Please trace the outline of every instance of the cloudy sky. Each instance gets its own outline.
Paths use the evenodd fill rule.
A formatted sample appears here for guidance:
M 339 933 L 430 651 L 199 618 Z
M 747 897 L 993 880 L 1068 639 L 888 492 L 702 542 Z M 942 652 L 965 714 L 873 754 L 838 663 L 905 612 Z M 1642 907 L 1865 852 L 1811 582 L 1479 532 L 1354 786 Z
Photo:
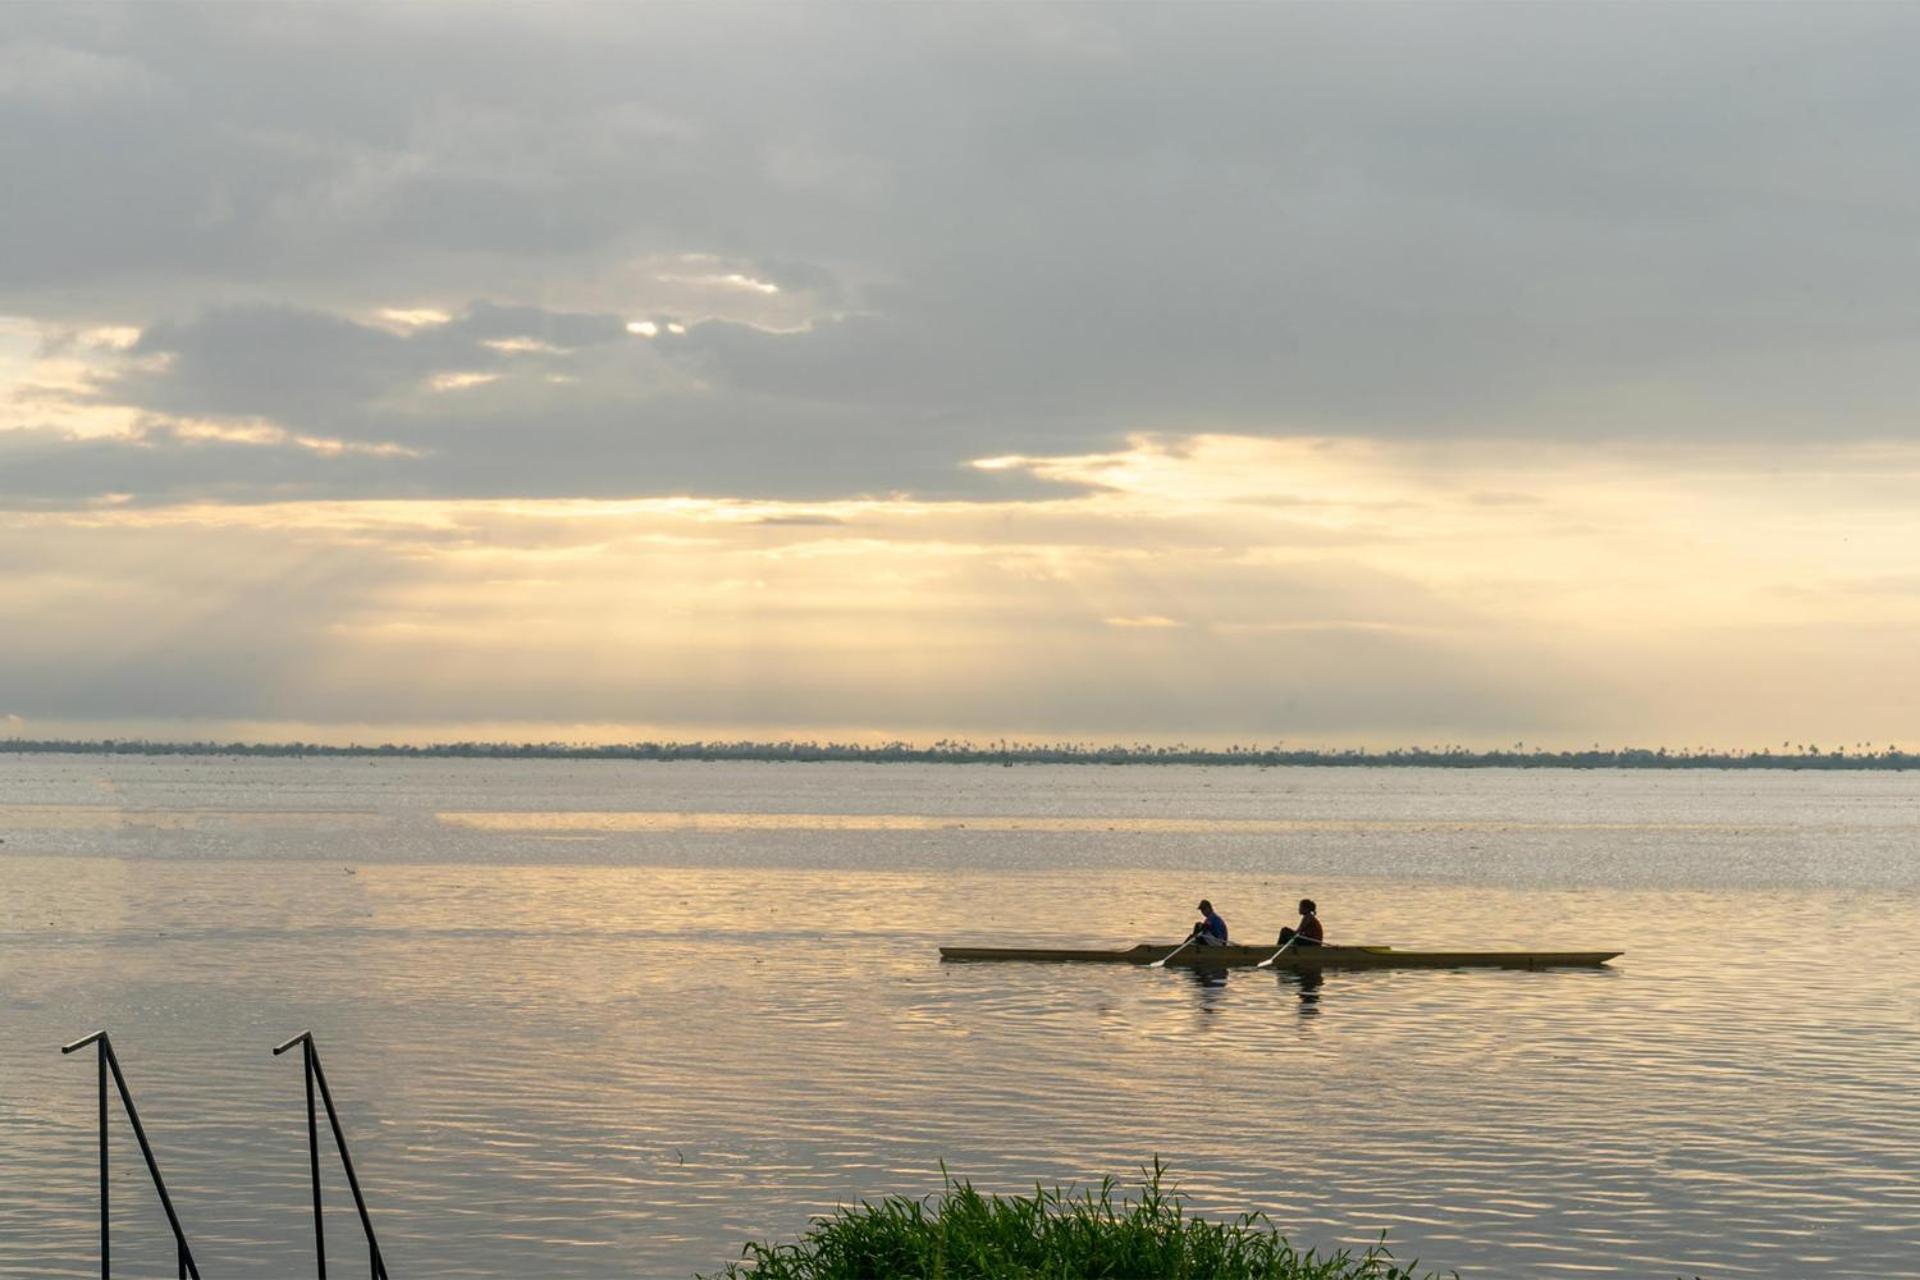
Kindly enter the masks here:
M 1920 11 L 1896 5 L 586 4 L 0 5 L 0 734 L 323 737 L 980 736 L 1313 743 L 1830 744 L 1920 739 Z

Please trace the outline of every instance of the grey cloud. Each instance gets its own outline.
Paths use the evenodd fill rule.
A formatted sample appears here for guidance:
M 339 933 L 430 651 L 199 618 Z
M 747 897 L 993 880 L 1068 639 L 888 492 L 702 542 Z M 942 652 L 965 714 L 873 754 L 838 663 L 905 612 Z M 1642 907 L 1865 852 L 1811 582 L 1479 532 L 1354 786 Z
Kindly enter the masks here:
M 102 398 L 175 413 L 271 417 L 297 424 L 327 415 L 338 405 L 363 403 L 423 376 L 438 363 L 427 344 L 328 315 L 287 307 L 256 306 L 218 310 L 189 322 L 164 321 L 145 330 L 134 354 L 165 355 L 170 362 L 161 372 L 135 371 L 102 392 Z
M 149 349 L 177 352 L 172 371 L 119 385 L 130 403 L 158 411 L 269 415 L 291 427 L 430 448 L 432 462 L 371 470 L 367 492 L 494 493 L 516 473 L 543 492 L 608 488 L 754 494 L 978 490 L 967 457 L 1094 448 L 1133 430 L 1588 437 L 1911 437 L 1913 225 L 1920 198 L 1910 139 L 1920 119 L 1920 14 L 1891 7 L 1662 10 L 1453 4 L 1379 12 L 1344 6 L 1027 6 L 740 10 L 555 4 L 532 8 L 9 7 L 2 70 L 36 58 L 82 91 L 0 94 L 0 164 L 16 179 L 0 215 L 0 304 L 47 320 L 146 324 Z M 456 358 L 472 370 L 538 369 L 579 379 L 571 391 L 500 385 L 450 406 L 394 405 L 397 391 Z M 346 321 L 380 306 L 486 297 L 446 331 L 398 337 Z M 781 286 L 782 333 L 755 311 L 776 301 L 660 277 L 687 253 Z M 517 335 L 601 353 L 545 365 L 476 345 Z M 686 318 L 684 338 L 619 346 L 627 317 Z
M 21 39 L 0 46 L 0 99 L 65 107 L 103 100 L 152 88 L 152 81 L 146 69 L 132 59 Z
M 636 338 L 620 317 L 480 302 L 446 322 L 404 333 L 286 305 L 229 307 L 148 327 L 118 374 L 99 382 L 95 399 L 155 414 L 137 439 L 69 439 L 53 432 L 0 434 L 0 502 L 21 506 L 83 501 L 105 493 L 129 493 L 143 500 L 280 500 L 292 497 L 630 496 L 662 492 L 816 498 L 908 491 L 935 498 L 1018 498 L 1066 491 L 1022 473 L 987 473 L 965 465 L 982 451 L 1007 452 L 1032 438 L 1022 427 L 945 419 L 908 395 L 885 397 L 858 385 L 824 383 L 804 389 L 730 375 L 718 394 L 693 380 L 723 372 L 705 339 Z M 180 437 L 167 418 L 274 424 L 296 434 L 361 445 L 397 446 L 415 456 L 327 453 L 287 443 L 265 446 Z M 430 388 L 436 374 L 486 375 L 496 381 L 441 393 Z M 547 346 L 518 353 L 487 344 L 521 337 Z M 759 335 L 771 343 L 802 341 L 805 335 Z
M 485 344 L 490 340 L 533 338 L 562 349 L 632 341 L 619 317 L 549 311 L 531 306 L 501 306 L 482 301 L 451 322 L 402 333 L 308 309 L 270 305 L 226 307 L 184 320 L 166 320 L 145 329 L 132 355 L 167 357 L 160 369 L 135 366 L 100 389 L 99 400 L 172 413 L 270 417 L 284 425 L 364 438 L 365 411 L 377 402 L 405 393 L 436 372 L 488 372 L 510 367 L 516 358 Z
M 301 499 L 574 497 L 627 498 L 642 495 L 711 493 L 715 461 L 698 439 L 680 434 L 705 420 L 690 412 L 656 435 L 622 414 L 577 420 L 566 434 L 549 432 L 544 418 L 510 417 L 478 447 L 459 449 L 461 426 L 452 421 L 390 434 L 424 442 L 425 458 L 320 453 L 291 444 L 263 445 L 175 439 L 159 428 L 135 440 L 102 438 L 77 441 L 54 432 L 0 432 L 0 509 L 66 509 L 86 506 L 108 495 L 123 495 L 143 504 L 192 501 L 267 502 Z M 953 465 L 950 451 L 931 445 L 915 453 L 883 450 L 885 442 L 848 433 L 837 419 L 801 419 L 789 413 L 771 423 L 721 424 L 754 462 L 729 489 L 739 498 L 820 499 L 910 491 L 935 500 L 1014 500 L 1058 496 L 1065 490 L 1020 474 L 980 472 Z
M 154 427 L 135 438 L 99 437 L 77 440 L 56 431 L 0 431 L 0 508 L 21 510 L 81 508 L 110 496 L 143 504 L 195 501 L 259 502 L 304 498 L 366 496 L 430 496 L 434 489 L 415 462 L 355 454 L 325 457 L 293 445 L 258 445 L 180 438 L 164 427 Z
M 552 311 L 534 306 L 506 306 L 481 301 L 474 303 L 458 322 L 447 327 L 445 338 L 453 340 L 468 336 L 483 340 L 533 336 L 560 347 L 578 347 L 629 340 L 624 318 L 612 315 L 574 314 Z M 440 329 L 428 330 L 429 337 L 441 337 Z

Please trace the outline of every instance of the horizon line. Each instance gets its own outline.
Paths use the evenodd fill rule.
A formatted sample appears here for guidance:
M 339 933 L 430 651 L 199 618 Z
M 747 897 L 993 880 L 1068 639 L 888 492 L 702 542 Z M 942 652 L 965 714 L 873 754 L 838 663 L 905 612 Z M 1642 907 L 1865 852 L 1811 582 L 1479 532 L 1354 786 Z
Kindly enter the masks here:
M 624 743 L 514 742 L 498 740 L 457 740 L 420 743 L 319 743 L 300 740 L 265 742 L 133 738 L 35 739 L 16 736 L 0 739 L 0 752 L 15 754 L 250 756 L 289 758 L 309 756 L 477 759 L 592 759 L 679 762 L 757 761 L 775 763 L 1118 764 L 1359 767 L 1683 768 L 1903 770 L 1920 767 L 1920 754 L 1890 744 L 1876 750 L 1872 744 L 1824 751 L 1816 744 L 1792 744 L 1792 750 L 1735 748 L 1599 747 L 1554 750 L 1542 746 L 1485 749 L 1454 745 L 1383 748 L 1260 746 L 1195 747 L 1182 743 L 1023 742 L 942 738 L 925 745 L 906 740 L 869 744 L 797 740 L 643 740 Z

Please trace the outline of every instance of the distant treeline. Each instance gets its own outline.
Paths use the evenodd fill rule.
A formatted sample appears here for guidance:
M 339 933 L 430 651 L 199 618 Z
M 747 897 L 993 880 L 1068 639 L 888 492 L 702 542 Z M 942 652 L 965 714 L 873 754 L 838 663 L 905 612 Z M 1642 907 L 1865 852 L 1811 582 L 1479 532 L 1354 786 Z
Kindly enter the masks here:
M 1827 751 L 1809 743 L 1773 751 L 1626 748 L 1473 750 L 1463 747 L 1413 747 L 1381 751 L 1242 746 L 1218 748 L 1144 744 L 1122 745 L 995 743 L 944 740 L 924 746 L 910 743 L 864 744 L 800 742 L 641 742 L 622 744 L 455 742 L 428 744 L 335 745 L 315 743 L 167 742 L 142 739 L 48 740 L 0 739 L 0 752 L 168 756 L 346 757 L 909 763 L 972 764 L 1057 764 L 1360 767 L 1624 769 L 1900 770 L 1920 767 L 1920 754 L 1870 744 Z

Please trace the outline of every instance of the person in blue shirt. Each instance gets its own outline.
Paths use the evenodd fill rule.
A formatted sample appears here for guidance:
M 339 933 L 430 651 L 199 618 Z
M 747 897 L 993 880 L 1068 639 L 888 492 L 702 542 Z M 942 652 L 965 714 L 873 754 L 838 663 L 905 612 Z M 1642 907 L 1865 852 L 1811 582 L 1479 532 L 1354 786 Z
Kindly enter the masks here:
M 1224 919 L 1215 912 L 1210 901 L 1202 899 L 1198 905 L 1198 909 L 1204 918 L 1193 926 L 1193 935 L 1197 940 L 1197 944 L 1203 946 L 1228 946 L 1228 927 Z

